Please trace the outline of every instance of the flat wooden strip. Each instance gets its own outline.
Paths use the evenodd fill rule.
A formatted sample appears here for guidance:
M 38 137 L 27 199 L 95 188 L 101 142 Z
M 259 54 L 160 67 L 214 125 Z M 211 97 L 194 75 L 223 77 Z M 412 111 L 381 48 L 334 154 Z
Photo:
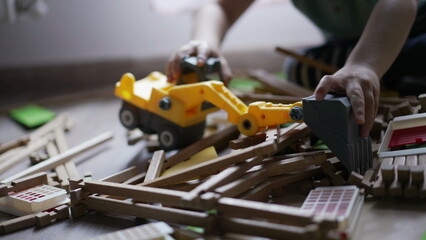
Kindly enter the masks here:
M 144 182 L 152 180 L 160 176 L 162 169 L 163 164 L 165 160 L 165 154 L 164 150 L 159 150 L 155 152 L 154 153 L 150 163 L 145 177 Z

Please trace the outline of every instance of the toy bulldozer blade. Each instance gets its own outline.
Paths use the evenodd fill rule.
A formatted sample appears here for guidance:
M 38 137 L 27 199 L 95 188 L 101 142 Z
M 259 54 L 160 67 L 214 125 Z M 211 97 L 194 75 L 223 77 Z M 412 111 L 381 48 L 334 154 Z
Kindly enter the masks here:
M 362 174 L 372 166 L 372 158 L 371 137 L 361 137 L 359 134 L 359 125 L 355 122 L 350 102 L 346 96 L 340 96 L 327 94 L 324 101 L 316 101 L 314 95 L 303 99 L 303 109 L 304 121 L 311 129 L 329 148 L 349 171 L 354 171 Z

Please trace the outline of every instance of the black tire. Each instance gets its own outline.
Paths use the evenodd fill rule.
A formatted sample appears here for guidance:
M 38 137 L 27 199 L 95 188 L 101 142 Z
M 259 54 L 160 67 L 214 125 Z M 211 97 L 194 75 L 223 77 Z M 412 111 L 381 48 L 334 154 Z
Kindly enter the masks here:
M 180 141 L 179 135 L 175 129 L 169 126 L 163 126 L 159 132 L 158 133 L 158 138 L 161 148 L 167 151 L 170 150 L 172 150 L 178 148 Z
M 132 130 L 138 127 L 139 123 L 139 120 L 138 116 L 137 111 L 134 107 L 126 105 L 123 105 L 123 106 L 120 111 L 119 116 L 120 121 L 122 125 L 126 128 L 130 130 Z

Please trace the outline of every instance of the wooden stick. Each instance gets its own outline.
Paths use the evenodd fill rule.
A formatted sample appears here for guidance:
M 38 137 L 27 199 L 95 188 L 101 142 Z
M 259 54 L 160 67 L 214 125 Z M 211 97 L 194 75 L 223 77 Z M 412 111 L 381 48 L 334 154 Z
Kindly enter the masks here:
M 135 166 L 133 166 L 124 170 L 114 174 L 101 179 L 100 180 L 100 181 L 113 182 L 117 183 L 121 183 L 127 180 L 136 175 L 137 175 L 138 171 Z
M 105 142 L 112 139 L 113 136 L 111 132 L 107 132 L 100 135 L 90 140 L 71 149 L 54 157 L 44 161 L 38 164 L 28 168 L 21 172 L 1 181 L 3 183 L 7 183 L 19 178 L 27 176 L 36 173 L 49 170 L 58 165 L 62 164 L 72 158 L 84 152 Z
M 236 96 L 243 101 L 246 102 L 262 101 L 275 103 L 290 104 L 300 101 L 304 98 L 303 97 L 297 96 L 286 96 L 278 95 L 266 94 L 246 93 L 235 93 Z
M 305 226 L 314 223 L 313 219 L 314 215 L 313 211 L 309 210 L 305 210 L 297 207 L 288 206 L 270 203 L 265 203 L 254 201 L 232 198 L 222 197 L 224 198 L 219 199 L 217 207 L 218 209 L 223 215 L 228 216 L 244 218 L 258 218 L 272 220 L 284 224 L 300 226 Z
M 417 184 L 413 180 L 412 172 L 411 170 L 418 165 L 418 160 L 417 155 L 408 155 L 406 159 L 406 167 L 408 167 L 408 174 L 407 178 L 408 178 L 407 182 L 403 189 L 405 197 L 410 198 L 419 196 L 418 195 L 418 188 Z
M 29 156 L 32 152 L 37 151 L 42 148 L 47 144 L 47 140 L 46 138 L 42 138 L 32 143 L 31 143 L 26 146 L 21 150 L 16 153 L 16 154 L 9 158 L 4 160 L 0 165 L 0 173 L 2 173 L 18 163 L 25 158 Z
M 150 163 L 145 177 L 144 182 L 152 180 L 160 176 L 161 172 L 162 172 L 162 168 L 165 158 L 165 154 L 164 150 L 161 150 L 154 152 L 152 159 Z
M 256 157 L 248 160 L 246 162 L 235 166 L 230 167 L 224 170 L 218 174 L 212 177 L 203 183 L 199 185 L 194 189 L 190 192 L 184 196 L 184 199 L 188 201 L 193 201 L 200 195 L 205 192 L 212 190 L 217 187 L 235 179 L 240 177 L 242 175 L 249 169 L 261 161 L 262 158 Z
M 338 68 L 318 60 L 305 56 L 299 54 L 284 48 L 280 47 L 276 47 L 276 51 L 277 51 L 286 55 L 288 55 L 294 58 L 300 62 L 309 65 L 322 71 L 328 74 L 333 74 L 337 72 Z
M 148 182 L 145 182 L 140 185 L 158 187 L 171 185 L 190 179 L 201 176 L 211 175 L 229 166 L 229 165 L 245 161 L 247 159 L 257 156 L 261 156 L 276 151 L 276 144 L 272 141 L 268 141 L 258 145 L 241 150 L 239 150 L 212 160 L 175 172 L 169 175 L 157 178 Z
M 215 133 L 210 136 L 195 143 L 183 149 L 173 156 L 168 159 L 163 165 L 163 169 L 165 169 L 189 158 L 193 155 L 210 146 L 214 146 L 218 152 L 220 147 L 228 147 L 228 141 L 237 138 L 240 134 L 236 126 L 234 125 L 230 125 L 224 129 Z
M 424 198 L 426 198 L 426 170 L 424 172 L 423 183 L 420 183 L 419 188 L 419 197 Z M 426 169 L 426 154 L 420 154 L 422 155 L 418 155 L 418 162 L 419 166 L 423 166 Z
M 265 237 L 275 239 L 290 239 L 307 240 L 311 240 L 320 239 L 319 226 L 315 224 L 302 227 L 290 226 L 276 223 L 238 218 L 221 217 L 220 220 L 221 226 L 225 232 L 239 233 L 247 235 L 252 235 Z
M 266 180 L 268 175 L 267 174 L 266 170 L 262 169 L 262 170 L 254 172 L 248 174 L 242 178 L 236 180 L 225 185 L 215 189 L 214 191 L 219 194 L 223 197 L 235 197 L 241 194 L 246 191 L 250 188 L 257 185 Z
M 267 171 L 269 176 L 276 176 L 288 173 L 295 171 L 303 170 L 305 168 L 311 165 L 317 165 L 315 166 L 321 165 L 325 160 L 326 162 L 326 155 L 323 153 L 316 153 L 316 154 L 305 156 L 301 156 L 282 160 L 266 164 L 263 166 L 266 170 Z
M 65 138 L 64 132 L 63 128 L 55 128 L 54 133 L 56 144 L 60 153 L 62 153 L 68 150 L 69 148 Z M 80 175 L 77 170 L 75 164 L 72 160 L 65 162 L 64 166 L 70 179 L 79 179 Z
M 274 75 L 269 73 L 264 70 L 260 69 L 256 69 L 254 70 L 249 70 L 248 73 L 249 77 L 253 78 L 263 84 L 268 91 L 275 94 L 306 97 L 312 95 L 312 91 L 308 90 L 289 81 L 285 81 L 279 78 Z
M 267 202 L 269 199 L 269 195 L 272 189 L 272 185 L 271 182 L 267 181 L 263 182 L 251 189 L 247 192 L 243 194 L 240 198 L 245 200 L 249 200 L 261 202 Z
M 0 154 L 4 153 L 5 152 L 15 148 L 18 147 L 26 145 L 30 140 L 31 139 L 27 136 L 26 136 L 19 138 L 19 139 L 4 143 L 0 144 Z
M 399 156 L 394 158 L 394 164 L 395 178 L 391 184 L 390 185 L 388 191 L 391 196 L 402 196 L 402 185 L 400 181 L 398 180 L 399 178 L 397 169 L 399 165 L 405 165 L 405 161 L 406 157 L 404 156 Z
M 66 187 L 69 186 L 69 180 L 68 182 L 69 177 L 64 165 L 57 165 L 59 166 L 55 167 L 55 171 L 60 184 L 62 187 Z M 59 153 L 57 148 L 54 144 L 53 142 L 49 142 L 46 147 L 47 154 L 48 154 L 50 158 L 57 156 Z
M 178 209 L 156 206 L 145 204 L 128 202 L 117 200 L 94 196 L 88 196 L 83 202 L 87 208 L 97 211 L 107 212 L 131 216 L 175 223 L 194 226 L 209 228 L 213 220 L 208 214 L 199 212 Z

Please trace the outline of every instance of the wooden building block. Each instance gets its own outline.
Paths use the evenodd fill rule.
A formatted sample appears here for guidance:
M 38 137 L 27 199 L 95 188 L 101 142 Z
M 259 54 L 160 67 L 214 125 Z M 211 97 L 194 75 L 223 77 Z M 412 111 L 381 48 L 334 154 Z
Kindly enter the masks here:
M 184 199 L 188 201 L 193 201 L 201 194 L 210 191 L 235 179 L 238 178 L 245 173 L 249 169 L 258 163 L 263 159 L 259 157 L 255 157 L 235 166 L 232 166 L 224 170 L 218 174 L 212 177 L 203 183 L 199 185 L 194 189 L 184 196 Z
M 335 170 L 332 164 L 328 161 L 324 161 L 321 165 L 321 168 L 325 175 L 326 175 L 330 178 L 333 185 L 335 186 L 339 186 L 344 184 L 345 182 L 343 178 L 335 173 Z
M 214 191 L 219 194 L 223 197 L 235 197 L 241 194 L 246 191 L 252 187 L 257 185 L 266 180 L 268 176 L 266 170 L 262 170 L 254 172 L 248 174 L 243 177 L 236 180 L 220 187 L 216 188 Z
M 280 223 L 285 224 L 297 226 L 305 226 L 314 223 L 313 216 L 313 211 L 300 209 L 302 208 L 270 203 L 264 203 L 255 201 L 224 197 L 219 199 L 217 207 L 221 214 L 225 216 L 231 217 L 252 218 L 272 220 Z
M 23 136 L 23 137 L 4 143 L 0 144 L 0 154 L 2 154 L 12 149 L 22 146 L 26 145 L 30 140 L 29 136 Z
M 55 171 L 57 175 L 58 181 L 62 187 L 68 187 L 69 185 L 69 181 L 68 181 L 70 177 L 69 176 L 64 165 L 62 164 L 55 167 Z M 46 147 L 46 150 L 50 158 L 57 156 L 59 153 L 58 149 L 52 141 L 49 141 L 49 142 Z
M 264 164 L 264 167 L 267 171 L 269 176 L 276 176 L 295 171 L 303 170 L 305 168 L 312 165 L 321 165 L 325 160 L 326 162 L 326 157 L 324 153 L 316 153 L 314 154 L 305 156 L 301 156 L 282 160 L 273 162 L 266 164 Z
M 162 169 L 163 164 L 165 160 L 165 152 L 164 150 L 160 150 L 155 152 L 154 153 L 152 159 L 150 163 L 145 177 L 144 182 L 152 180 L 160 176 Z
M 329 177 L 326 177 L 322 178 L 323 179 L 313 181 L 313 188 L 321 187 L 326 186 L 331 186 L 331 179 Z
M 418 100 L 421 106 L 421 110 L 419 111 L 424 112 L 426 112 L 426 93 L 422 93 L 424 94 L 421 94 L 418 96 Z
M 410 178 L 410 167 L 406 165 L 398 165 L 397 167 L 397 171 L 398 181 L 403 184 L 407 184 L 409 182 Z
M 417 197 L 418 195 L 418 184 L 416 184 L 412 177 L 412 170 L 413 168 L 418 166 L 418 160 L 417 155 L 410 155 L 406 157 L 406 164 L 404 167 L 409 169 L 402 170 L 404 172 L 401 176 L 402 180 L 400 181 L 404 181 L 406 182 L 403 189 L 405 197 L 410 198 Z M 397 173 L 400 174 L 400 172 Z M 400 167 L 402 166 L 397 166 Z
M 187 225 L 210 228 L 214 219 L 206 213 L 165 207 L 151 205 L 138 203 L 134 203 L 112 199 L 95 196 L 89 196 L 84 201 L 84 205 L 89 209 L 97 211 L 106 212 L 124 215 L 157 220 L 162 221 Z
M 290 104 L 294 103 L 295 102 L 301 101 L 303 97 L 299 96 L 278 95 L 267 94 L 249 93 L 235 93 L 236 96 L 241 100 L 245 102 L 249 103 L 257 101 L 262 101 L 275 103 Z
M 272 74 L 269 73 L 264 70 L 260 69 L 256 69 L 254 70 L 249 70 L 248 73 L 249 77 L 253 78 L 260 82 L 269 92 L 280 95 L 299 96 L 306 97 L 312 95 L 312 91 L 299 86 L 291 82 L 280 79 Z
M 424 176 L 425 166 L 411 166 L 410 169 L 410 176 L 412 183 L 417 185 L 423 183 L 424 179 Z
M 29 214 L 24 216 L 23 216 L 11 219 L 11 220 L 4 221 L 0 223 L 0 234 L 3 234 L 12 232 L 30 227 L 35 226 L 36 222 L 36 214 Z
M 66 152 L 69 148 L 65 138 L 64 129 L 63 127 L 62 127 L 54 129 L 54 133 L 55 141 L 58 148 L 60 154 L 61 153 Z M 68 176 L 72 179 L 76 179 L 80 178 L 80 175 L 78 171 L 74 162 L 70 160 L 64 163 L 64 166 L 67 172 Z
M 260 133 L 259 133 L 253 136 L 249 136 L 238 139 L 232 140 L 229 143 L 229 147 L 232 149 L 237 150 L 235 149 L 240 149 L 255 145 L 265 141 L 266 139 L 266 133 L 262 133 L 264 132 Z
M 426 171 L 424 171 L 423 183 L 420 183 L 419 188 L 419 197 L 422 198 L 426 198 Z M 419 166 L 423 166 L 426 170 L 426 154 L 420 154 L 422 155 L 418 155 L 418 164 Z
M 266 202 L 269 200 L 269 196 L 272 189 L 272 185 L 270 182 L 266 181 L 265 181 L 251 189 L 247 192 L 244 193 L 240 198 L 245 200 L 249 200 L 262 202 Z
M 100 181 L 113 182 L 117 183 L 121 183 L 133 177 L 138 174 L 138 171 L 135 166 L 133 166 L 114 174 L 101 179 L 100 180 Z
M 107 132 L 92 139 L 69 150 L 56 156 L 24 170 L 8 178 L 1 181 L 2 183 L 6 183 L 26 176 L 40 172 L 49 170 L 55 167 L 68 161 L 72 158 L 84 152 L 105 142 L 112 139 L 112 133 Z
M 171 174 L 167 176 L 160 177 L 154 180 L 140 184 L 145 186 L 160 187 L 164 186 L 171 185 L 197 177 L 202 176 L 210 175 L 216 173 L 232 164 L 234 164 L 245 161 L 247 159 L 257 156 L 261 156 L 276 151 L 276 146 L 273 141 L 268 141 L 258 145 L 244 149 L 235 151 L 228 154 L 212 160 L 182 170 Z
M 210 146 L 214 146 L 217 151 L 225 147 L 228 147 L 229 141 L 237 138 L 240 134 L 236 126 L 234 125 L 230 125 L 224 129 L 216 132 L 208 137 L 196 142 L 181 150 L 176 154 L 169 158 L 167 160 L 163 165 L 164 170 L 165 169 L 187 159 L 193 155 Z
M 382 165 L 380 169 L 381 174 L 383 179 L 386 183 L 390 183 L 394 181 L 395 177 L 395 167 L 392 165 Z
M 252 235 L 275 239 L 283 239 L 283 235 L 287 239 L 310 240 L 320 239 L 319 225 L 314 224 L 302 227 L 292 226 L 281 224 L 262 221 L 257 220 L 253 220 L 238 218 L 223 217 L 219 220 L 222 229 L 226 232 L 237 233 Z
M 405 165 L 406 156 L 399 156 L 394 158 L 394 164 L 395 178 L 389 186 L 388 191 L 391 196 L 402 196 L 403 193 L 402 188 L 403 187 L 401 183 L 398 178 L 399 178 L 398 173 L 398 166 L 402 166 Z

